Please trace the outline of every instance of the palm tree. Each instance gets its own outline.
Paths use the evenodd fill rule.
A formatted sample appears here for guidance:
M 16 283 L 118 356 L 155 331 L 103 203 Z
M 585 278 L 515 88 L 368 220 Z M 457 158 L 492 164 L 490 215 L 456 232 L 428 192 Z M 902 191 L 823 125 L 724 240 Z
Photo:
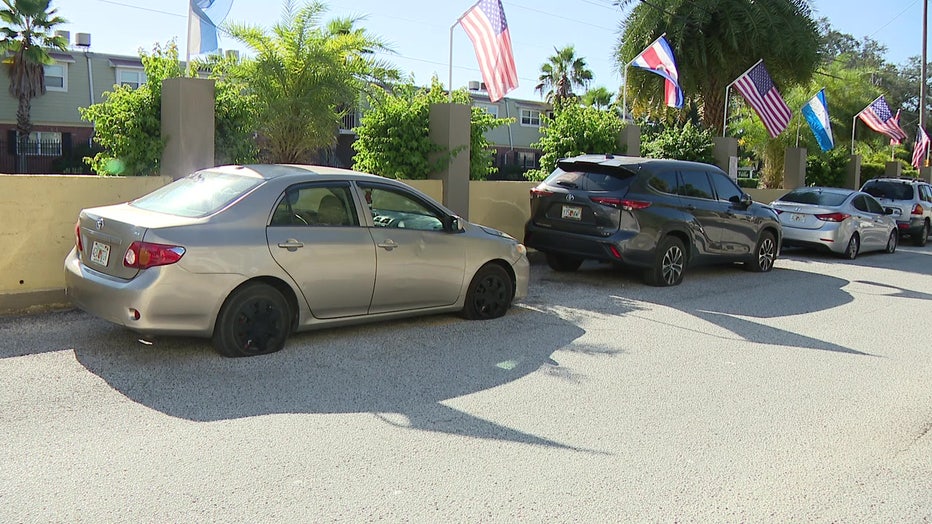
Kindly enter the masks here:
M 597 109 L 606 109 L 612 106 L 614 94 L 603 86 L 600 86 L 589 90 L 581 96 L 581 100 L 584 105 L 595 107 Z
M 549 102 L 556 104 L 566 99 L 575 97 L 574 88 L 586 89 L 593 76 L 592 71 L 588 69 L 584 58 L 575 56 L 575 49 L 571 44 L 561 49 L 554 48 L 556 54 L 549 57 L 547 62 L 541 66 L 541 74 L 539 78 L 539 84 L 534 88 Z
M 791 85 L 808 81 L 819 64 L 819 34 L 808 0 L 656 0 L 635 5 L 621 25 L 622 32 L 616 47 L 616 61 L 622 68 L 663 33 L 673 49 L 679 70 L 679 80 L 687 97 L 699 102 L 704 127 L 721 133 L 724 115 L 726 86 L 762 57 L 777 86 L 786 89 Z M 654 95 L 664 88 L 655 75 L 628 73 L 628 99 L 654 99 L 656 105 L 662 104 L 662 96 Z M 634 0 L 619 0 L 614 3 L 622 8 L 628 6 Z
M 0 11 L 0 19 L 5 24 L 0 30 L 0 54 L 12 53 L 9 63 L 10 73 L 9 93 L 18 100 L 17 121 L 18 140 L 20 148 L 18 171 L 25 171 L 25 147 L 32 129 L 30 116 L 32 99 L 46 93 L 44 66 L 54 62 L 46 49 L 53 48 L 65 50 L 67 44 L 64 38 L 53 34 L 52 28 L 67 21 L 56 15 L 57 9 L 50 9 L 51 0 L 2 0 L 5 8 Z
M 354 26 L 359 19 L 337 19 L 324 24 L 320 20 L 325 8 L 321 2 L 309 2 L 298 8 L 293 0 L 285 0 L 282 19 L 268 32 L 259 26 L 231 23 L 225 25 L 225 31 L 252 49 L 256 54 L 255 58 L 243 60 L 242 66 L 231 73 L 255 99 L 258 112 L 258 132 L 263 142 L 270 162 L 306 162 L 311 153 L 333 145 L 345 108 L 355 107 L 361 93 L 373 85 L 385 83 L 398 77 L 398 72 L 384 62 L 375 58 L 375 52 L 389 50 L 383 41 Z

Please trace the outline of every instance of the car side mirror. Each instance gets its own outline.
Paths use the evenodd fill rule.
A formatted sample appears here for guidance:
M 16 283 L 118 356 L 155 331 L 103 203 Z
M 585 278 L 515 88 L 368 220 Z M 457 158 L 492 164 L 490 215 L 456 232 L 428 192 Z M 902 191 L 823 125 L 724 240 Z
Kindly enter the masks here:
M 885 207 L 884 210 L 884 215 L 891 215 L 895 214 L 895 210 L 893 208 L 889 207 Z
M 461 218 L 457 216 L 453 215 L 449 215 L 444 217 L 443 222 L 443 227 L 445 231 L 455 233 L 461 232 L 462 230 Z
M 753 204 L 753 200 L 750 195 L 746 193 L 742 193 L 740 197 L 734 196 L 729 199 L 732 203 L 742 206 L 744 208 L 748 208 Z

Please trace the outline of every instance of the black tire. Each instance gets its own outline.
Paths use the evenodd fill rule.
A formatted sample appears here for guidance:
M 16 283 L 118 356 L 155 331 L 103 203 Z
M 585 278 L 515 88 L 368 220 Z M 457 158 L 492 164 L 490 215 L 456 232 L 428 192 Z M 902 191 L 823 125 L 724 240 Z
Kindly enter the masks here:
M 929 222 L 924 222 L 921 230 L 918 235 L 915 236 L 914 241 L 915 245 L 920 246 L 925 246 L 927 243 L 930 230 Z
M 493 262 L 480 268 L 476 273 L 470 283 L 462 313 L 465 318 L 472 320 L 483 320 L 497 318 L 505 315 L 511 304 L 514 294 L 514 285 L 507 271 Z
M 222 307 L 217 319 L 212 339 L 215 350 L 222 355 L 229 357 L 241 357 L 272 353 L 280 350 L 291 331 L 292 314 L 286 298 L 276 289 L 268 285 L 260 283 L 247 284 L 231 293 Z
M 685 274 L 687 263 L 687 257 L 683 242 L 676 237 L 668 236 L 662 240 L 658 246 L 653 264 L 645 273 L 645 280 L 647 284 L 654 286 L 673 286 L 681 283 Z
M 761 233 L 755 248 L 754 254 L 754 258 L 744 264 L 745 269 L 754 272 L 768 272 L 772 270 L 776 259 L 778 255 L 775 236 L 771 233 L 766 231 Z
M 858 233 L 854 232 L 850 238 L 842 257 L 850 260 L 854 260 L 858 256 L 860 247 L 860 242 Z
M 897 229 L 893 229 L 888 239 L 888 242 L 885 249 L 885 253 L 891 254 L 895 252 L 898 244 L 899 239 L 899 235 Z
M 546 253 L 546 260 L 550 268 L 559 272 L 572 272 L 577 270 L 581 265 L 584 259 L 567 255 L 550 253 Z

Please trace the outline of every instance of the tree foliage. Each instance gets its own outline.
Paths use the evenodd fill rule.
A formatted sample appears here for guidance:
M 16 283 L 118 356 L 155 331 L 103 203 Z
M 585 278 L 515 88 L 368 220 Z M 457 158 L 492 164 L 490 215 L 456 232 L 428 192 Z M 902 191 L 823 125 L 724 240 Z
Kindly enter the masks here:
M 618 152 L 618 141 L 623 124 L 618 114 L 612 110 L 603 110 L 571 103 L 555 106 L 553 119 L 542 114 L 541 139 L 534 145 L 543 151 L 539 169 L 528 171 L 525 176 L 530 180 L 542 180 L 552 172 L 560 159 L 587 153 L 607 153 Z
M 586 89 L 593 78 L 593 73 L 586 65 L 585 58 L 577 57 L 573 46 L 567 46 L 561 49 L 554 48 L 555 54 L 549 57 L 547 62 L 542 65 L 538 84 L 535 88 L 548 102 L 557 103 L 576 97 L 576 89 Z
M 321 18 L 326 9 L 321 2 L 309 2 L 298 8 L 293 0 L 285 0 L 281 20 L 269 31 L 255 25 L 232 23 L 226 25 L 225 31 L 245 44 L 255 53 L 255 58 L 244 60 L 241 66 L 230 72 L 254 98 L 258 118 L 257 131 L 263 141 L 266 161 L 286 163 L 305 162 L 316 150 L 333 145 L 343 116 L 347 110 L 354 110 L 362 93 L 373 84 L 382 84 L 398 77 L 397 72 L 375 57 L 375 52 L 388 50 L 383 41 L 354 26 L 360 19 L 340 18 L 324 23 Z
M 680 82 L 685 94 L 700 109 L 703 126 L 717 133 L 722 130 L 726 86 L 762 58 L 777 85 L 784 89 L 795 83 L 808 82 L 819 62 L 818 31 L 807 0 L 656 0 L 636 4 L 621 25 L 622 32 L 616 47 L 616 61 L 622 68 L 663 33 L 673 49 L 678 65 Z M 663 83 L 653 74 L 632 74 L 628 71 L 628 100 L 651 99 L 658 105 L 662 103 Z M 631 4 L 634 0 L 620 0 L 615 3 L 623 7 Z
M 666 158 L 702 162 L 715 164 L 713 138 L 711 132 L 697 127 L 690 121 L 681 126 L 675 125 L 667 127 L 660 132 L 653 135 L 645 136 L 642 145 L 642 155 L 651 158 Z
M 356 152 L 354 159 L 354 169 L 398 179 L 426 179 L 431 174 L 444 168 L 456 152 L 446 151 L 430 139 L 429 113 L 431 104 L 450 103 L 450 96 L 435 77 L 429 89 L 420 89 L 409 83 L 394 86 L 391 93 L 373 94 L 369 99 L 370 109 L 365 112 L 362 122 L 355 130 L 358 136 L 353 145 Z M 470 179 L 484 179 L 497 170 L 492 166 L 491 145 L 484 135 L 487 131 L 509 123 L 513 120 L 497 118 L 483 109 L 473 106 L 471 110 Z M 452 92 L 452 103 L 469 105 L 472 101 L 465 89 Z

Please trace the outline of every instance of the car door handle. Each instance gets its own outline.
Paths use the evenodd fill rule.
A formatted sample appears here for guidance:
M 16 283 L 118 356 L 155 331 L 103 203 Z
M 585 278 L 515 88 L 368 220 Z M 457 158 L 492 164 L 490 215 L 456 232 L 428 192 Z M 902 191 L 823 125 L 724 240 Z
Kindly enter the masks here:
M 389 239 L 376 245 L 380 248 L 387 249 L 385 250 L 390 251 L 398 247 L 398 244 L 393 241 L 394 240 Z
M 289 239 L 284 242 L 278 244 L 278 247 L 286 249 L 293 251 L 299 248 L 304 247 L 304 243 L 299 241 L 295 239 Z

